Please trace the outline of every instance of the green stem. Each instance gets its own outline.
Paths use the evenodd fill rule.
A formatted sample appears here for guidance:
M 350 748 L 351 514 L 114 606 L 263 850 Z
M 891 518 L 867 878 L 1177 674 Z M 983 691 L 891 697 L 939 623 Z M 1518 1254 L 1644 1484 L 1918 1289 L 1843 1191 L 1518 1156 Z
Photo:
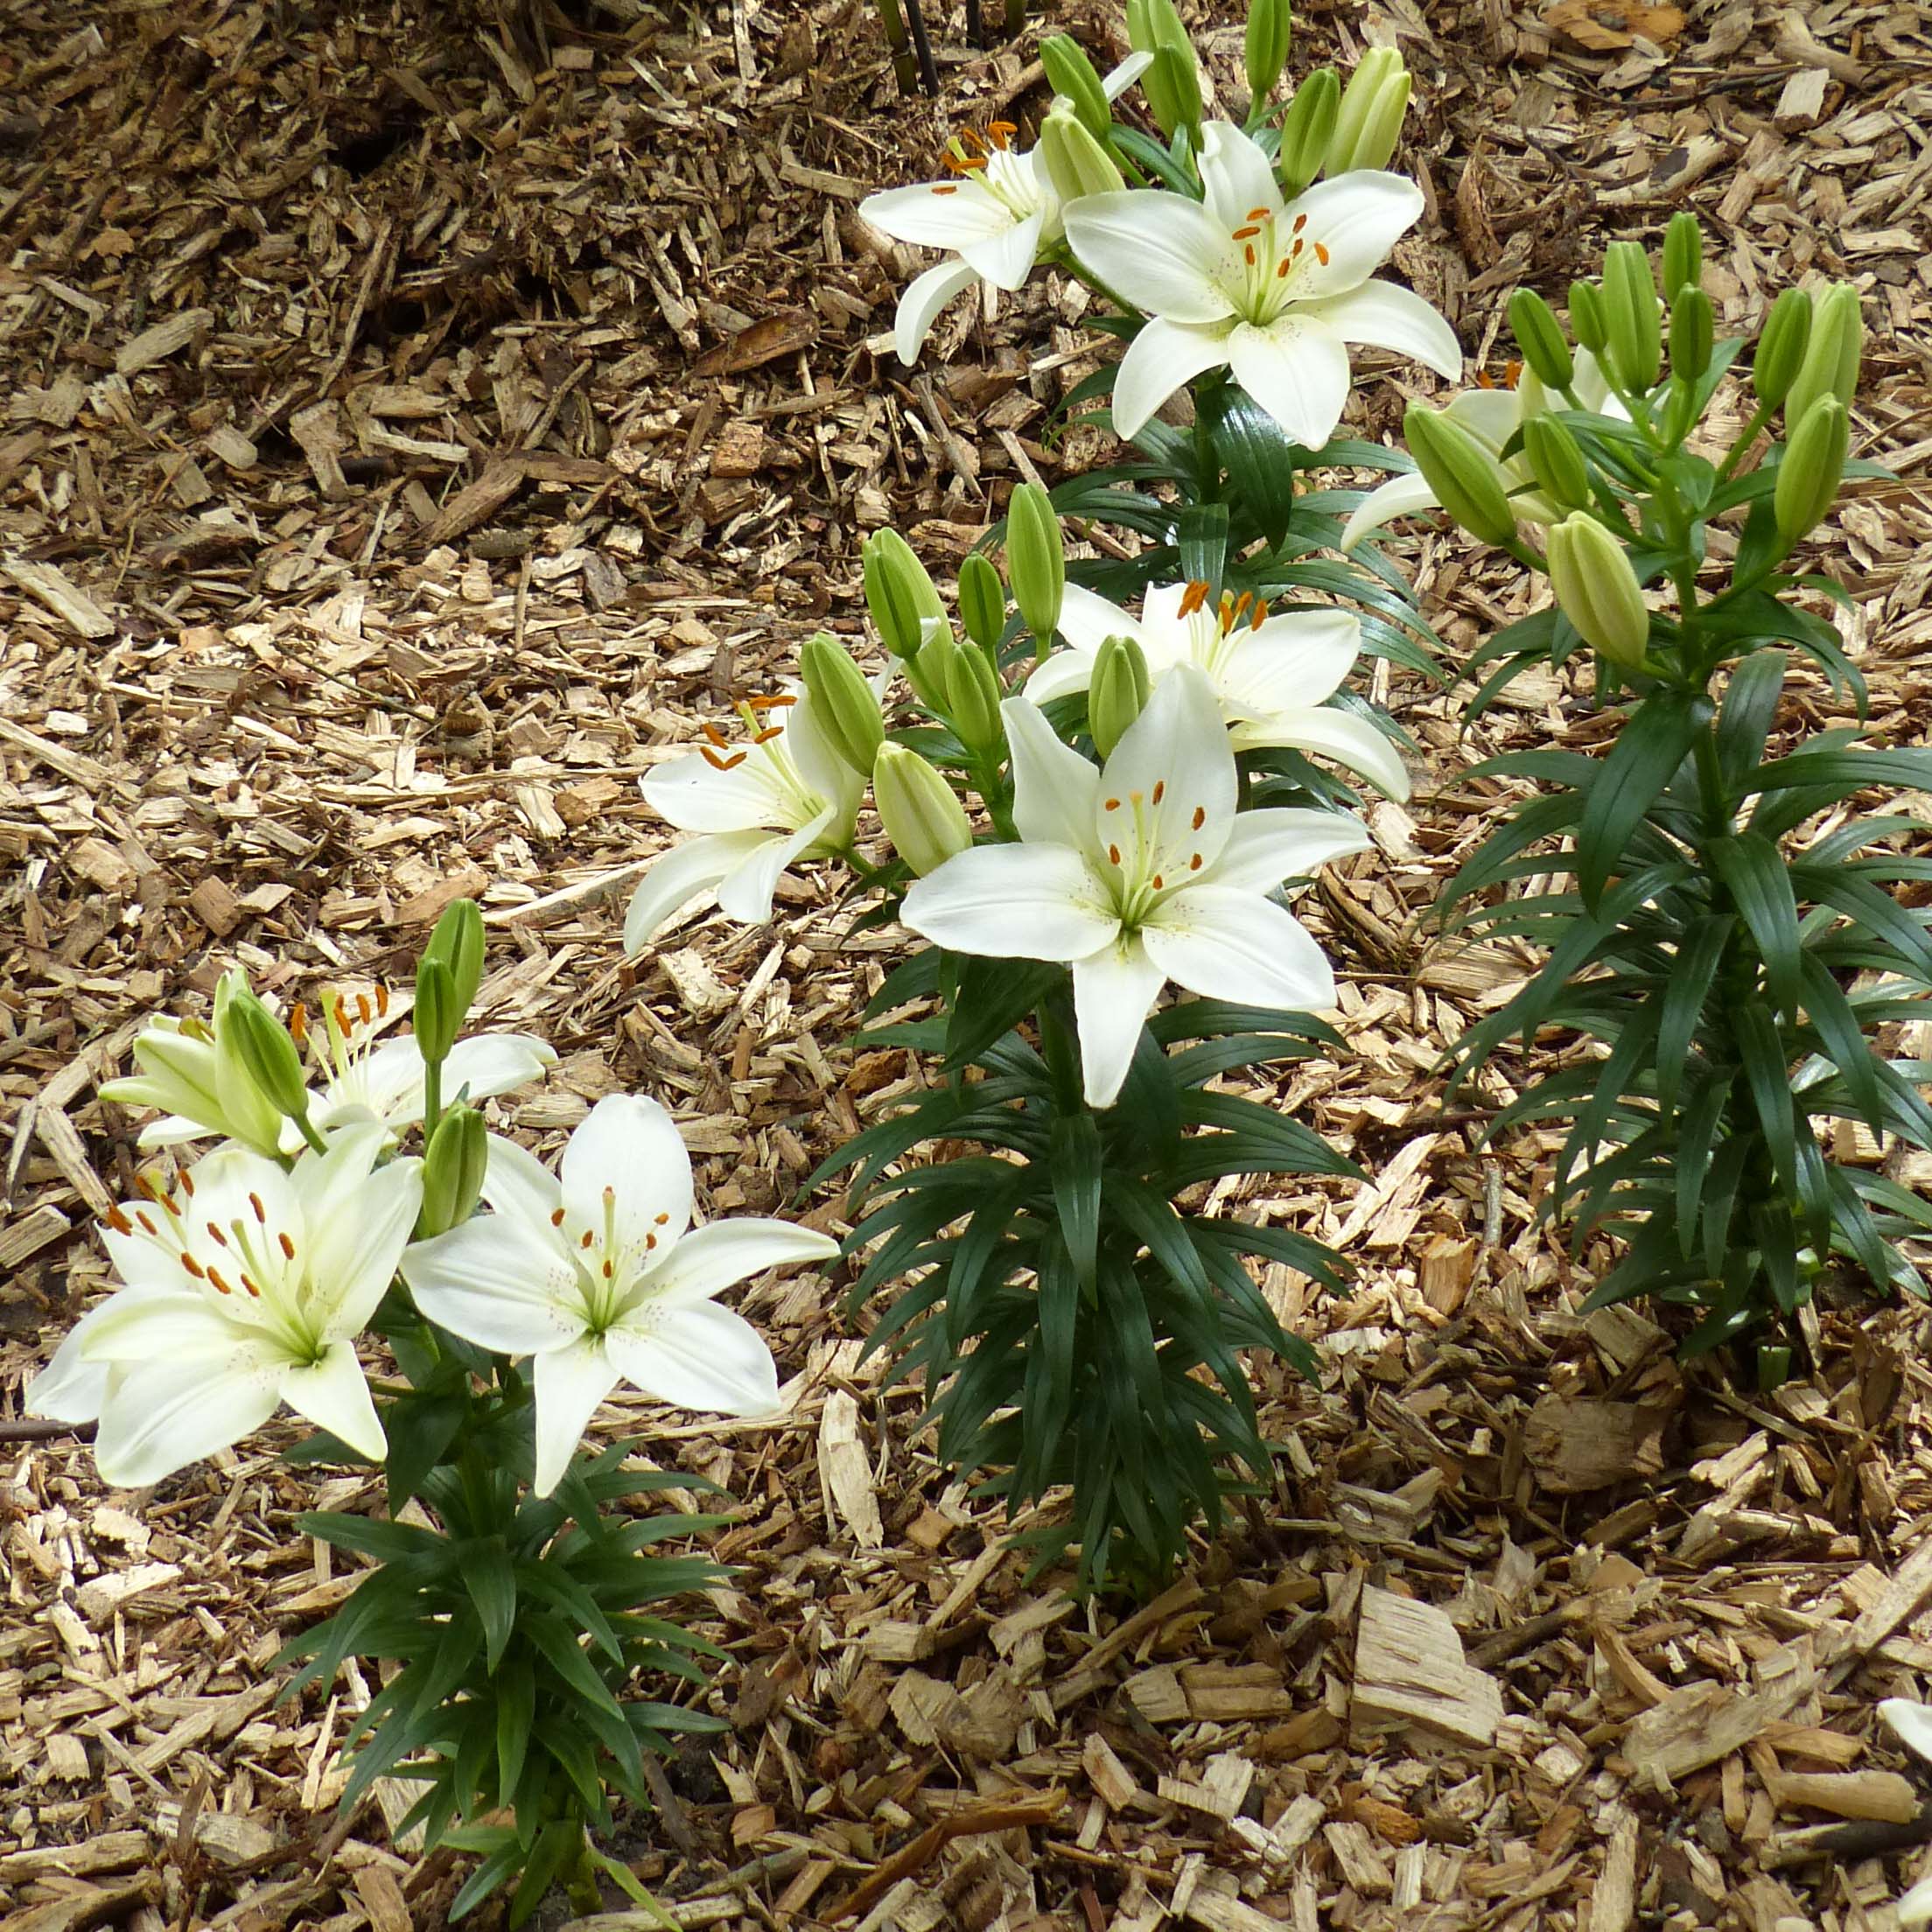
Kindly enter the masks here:
M 425 1146 L 435 1132 L 442 1110 L 442 1061 L 425 1061 L 424 1084 L 425 1102 L 423 1130 Z
M 312 1151 L 325 1153 L 328 1151 L 326 1141 L 315 1127 L 305 1110 L 302 1114 L 293 1116 L 304 1141 Z
M 1731 448 L 1718 472 L 1717 480 L 1720 485 L 1729 480 L 1741 458 L 1749 450 L 1774 412 L 1771 405 L 1760 402 L 1744 429 Z

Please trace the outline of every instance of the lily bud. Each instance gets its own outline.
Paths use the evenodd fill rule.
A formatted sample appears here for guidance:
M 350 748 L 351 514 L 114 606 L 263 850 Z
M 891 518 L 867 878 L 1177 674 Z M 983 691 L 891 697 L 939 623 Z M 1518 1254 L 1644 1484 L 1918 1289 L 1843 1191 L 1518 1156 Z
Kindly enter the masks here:
M 1101 77 L 1080 44 L 1069 36 L 1057 33 L 1041 41 L 1039 54 L 1048 82 L 1057 97 L 1067 102 L 1088 132 L 1103 140 L 1111 123 L 1111 110 Z
M 473 1001 L 481 979 L 485 952 L 485 934 L 481 913 L 473 900 L 462 900 L 452 902 L 440 917 L 424 953 L 424 959 L 438 958 L 450 970 L 456 1029 L 459 1029 Z
M 1774 499 L 1777 531 L 1787 548 L 1796 543 L 1823 519 L 1837 496 L 1848 450 L 1849 420 L 1845 406 L 1837 396 L 1827 395 L 1815 400 L 1792 434 L 1778 466 Z
M 1105 638 L 1096 656 L 1088 683 L 1088 724 L 1095 746 L 1102 759 L 1110 756 L 1116 745 L 1139 717 L 1151 695 L 1152 682 L 1144 654 L 1138 641 L 1123 634 Z
M 1481 541 L 1496 545 L 1508 542 L 1516 535 L 1516 517 L 1508 500 L 1507 483 L 1497 460 L 1488 449 L 1448 416 L 1419 403 L 1410 404 L 1404 417 L 1404 437 L 1423 477 L 1440 505 L 1457 524 Z
M 979 649 L 955 647 L 945 662 L 945 692 L 949 717 L 962 742 L 970 749 L 983 753 L 994 750 L 1004 741 L 999 705 L 1004 694 L 988 657 Z
M 299 1050 L 284 1026 L 275 1019 L 256 995 L 243 987 L 232 995 L 224 1018 L 224 1030 L 232 1030 L 236 1056 L 256 1088 L 277 1112 L 293 1120 L 304 1118 L 308 1111 L 309 1101 Z
M 1703 249 L 1701 231 L 1695 216 L 1687 210 L 1679 210 L 1667 225 L 1662 255 L 1663 293 L 1674 305 L 1677 295 L 1685 288 L 1701 287 Z
M 866 539 L 862 550 L 864 594 L 874 624 L 892 656 L 904 660 L 916 656 L 927 634 L 926 620 L 946 619 L 945 608 L 933 581 L 903 536 L 891 529 L 879 529 Z
M 256 1078 L 241 1047 L 242 1027 L 235 1024 L 234 1017 L 241 1005 L 261 1006 L 248 989 L 246 976 L 238 969 L 226 973 L 217 986 L 214 1004 L 214 1080 L 220 1111 L 228 1135 L 272 1156 L 277 1152 L 283 1112 Z M 145 1066 L 137 1041 L 136 1060 Z
M 1059 620 L 1065 584 L 1064 543 L 1059 518 L 1044 487 L 1028 482 L 1016 487 L 1008 504 L 1006 541 L 1008 569 L 1014 599 L 1040 651 L 1049 647 Z
M 1292 25 L 1290 0 L 1250 0 L 1244 41 L 1244 66 L 1253 108 L 1258 108 L 1272 91 L 1284 67 L 1291 46 Z
M 1005 590 L 997 569 L 984 554 L 975 552 L 968 555 L 961 567 L 957 585 L 957 602 L 961 620 L 967 635 L 983 649 L 990 652 L 997 649 L 1004 633 L 1006 617 Z
M 1292 201 L 1304 192 L 1321 172 L 1334 141 L 1341 94 L 1340 82 L 1334 68 L 1325 67 L 1308 74 L 1294 90 L 1283 125 L 1277 166 L 1285 200 Z
M 1854 397 L 1862 348 L 1863 331 L 1858 295 L 1851 283 L 1836 283 L 1813 301 L 1812 324 L 1804 358 L 1784 402 L 1787 426 L 1801 424 L 1819 398 L 1829 394 L 1848 407 Z
M 1786 289 L 1774 301 L 1765 320 L 1754 358 L 1752 382 L 1760 402 L 1767 409 L 1774 409 L 1786 399 L 1805 360 L 1813 326 L 1813 305 L 1807 293 L 1798 289 Z
M 1198 133 L 1203 111 L 1197 57 L 1190 39 L 1172 0 L 1127 0 L 1126 22 L 1130 44 L 1134 51 L 1152 53 L 1154 60 L 1141 78 L 1142 91 L 1164 134 L 1171 141 L 1177 129 L 1185 127 Z
M 1084 197 L 1122 190 L 1126 184 L 1120 170 L 1103 144 L 1093 135 L 1071 105 L 1056 104 L 1045 117 L 1037 147 L 1050 181 L 1062 205 L 1076 202 Z
M 972 844 L 972 832 L 966 813 L 950 785 L 934 766 L 914 752 L 893 743 L 882 744 L 872 770 L 873 798 L 881 824 L 894 850 L 919 876 L 925 876 Z
M 1588 472 L 1582 452 L 1571 430 L 1548 415 L 1526 417 L 1522 430 L 1524 452 L 1544 494 L 1558 505 L 1571 509 L 1586 507 L 1591 501 Z
M 1578 347 L 1600 356 L 1606 346 L 1607 326 L 1601 290 L 1596 284 L 1583 279 L 1571 283 L 1568 296 L 1571 332 Z
M 1510 296 L 1508 309 L 1511 326 L 1525 361 L 1539 381 L 1550 389 L 1565 389 L 1573 382 L 1573 360 L 1569 344 L 1549 304 L 1534 290 L 1520 287 Z
M 822 631 L 807 640 L 800 653 L 801 677 L 811 702 L 814 718 L 836 755 L 862 775 L 869 773 L 884 732 L 879 704 L 864 674 L 838 640 Z
M 1364 52 L 1341 94 L 1335 129 L 1326 157 L 1325 171 L 1330 177 L 1362 168 L 1382 169 L 1392 156 L 1412 86 L 1399 50 L 1373 46 Z
M 1662 341 L 1656 283 L 1649 258 L 1639 243 L 1627 242 L 1612 243 L 1606 251 L 1602 284 L 1607 349 L 1615 373 L 1627 389 L 1642 394 L 1656 383 L 1661 368 Z
M 1686 285 L 1679 289 L 1670 308 L 1670 358 L 1672 374 L 1686 382 L 1696 382 L 1707 370 L 1713 347 L 1714 311 L 1710 297 L 1698 286 Z
M 1558 606 L 1573 627 L 1600 653 L 1626 670 L 1642 663 L 1648 635 L 1649 614 L 1625 549 L 1602 524 L 1579 511 L 1550 529 L 1547 550 L 1549 571 Z
M 416 1239 L 427 1239 L 445 1232 L 470 1218 L 480 1200 L 487 1165 L 487 1137 L 482 1115 L 466 1103 L 458 1102 L 444 1111 L 425 1149 L 422 1169 L 423 1196 L 416 1232 Z
M 456 1040 L 463 1014 L 455 1007 L 453 977 L 448 963 L 439 957 L 425 956 L 417 968 L 411 1024 L 423 1060 L 434 1067 L 446 1060 Z

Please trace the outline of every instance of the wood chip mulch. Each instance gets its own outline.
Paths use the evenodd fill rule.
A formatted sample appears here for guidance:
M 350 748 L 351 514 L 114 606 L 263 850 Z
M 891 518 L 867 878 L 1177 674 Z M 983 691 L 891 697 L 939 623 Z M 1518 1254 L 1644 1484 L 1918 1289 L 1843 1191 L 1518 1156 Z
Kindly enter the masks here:
M 635 967 L 616 943 L 625 888 L 664 841 L 634 781 L 823 625 L 858 636 L 858 542 L 892 522 L 947 576 L 1016 480 L 1103 460 L 1109 440 L 1052 416 L 1096 355 L 1080 293 L 1044 276 L 997 315 L 948 314 L 920 370 L 900 370 L 886 335 L 911 259 L 858 224 L 864 192 L 926 175 L 952 125 L 1044 107 L 1031 46 L 980 53 L 935 10 L 943 100 L 900 102 L 866 9 L 852 4 L 284 4 L 0 0 L 0 1084 L 7 1102 L 0 1256 L 0 1908 L 7 1932 L 438 1926 L 461 1868 L 390 1842 L 394 1790 L 340 1817 L 335 1743 L 372 1687 L 360 1671 L 286 1704 L 268 1660 L 356 1578 L 290 1527 L 301 1509 L 379 1506 L 362 1478 L 285 1471 L 284 1428 L 138 1497 L 103 1492 L 83 1445 L 19 1422 L 19 1387 L 107 1278 L 88 1225 L 131 1180 L 135 1124 L 94 1093 L 150 1012 L 192 1010 L 232 962 L 282 998 L 401 973 L 442 905 L 475 893 L 494 929 L 487 1021 L 543 1031 L 561 1056 L 546 1085 L 497 1105 L 498 1124 L 548 1149 L 605 1092 L 658 1093 L 687 1127 L 707 1212 L 783 1208 L 821 1154 L 921 1078 L 900 1054 L 851 1050 L 853 1012 L 893 956 L 890 934 L 848 944 L 819 881 L 790 891 L 768 929 L 696 921 Z M 1466 741 L 1448 696 L 1378 667 L 1370 682 L 1419 743 L 1417 801 L 1370 812 L 1379 845 L 1309 902 L 1342 968 L 1348 1058 L 1287 1068 L 1272 1090 L 1363 1161 L 1370 1183 L 1240 1182 L 1216 1205 L 1305 1227 L 1362 1265 L 1345 1300 L 1275 1270 L 1267 1291 L 1325 1353 L 1320 1388 L 1256 1368 L 1280 1463 L 1224 1538 L 1145 1607 L 1081 1607 L 1004 1552 L 1004 1526 L 937 1471 L 912 1391 L 883 1392 L 830 1279 L 792 1278 L 747 1297 L 788 1382 L 781 1421 L 686 1424 L 620 1402 L 599 1424 L 738 1499 L 717 1553 L 738 1572 L 701 1613 L 735 1661 L 707 1694 L 732 1736 L 675 1760 L 624 1851 L 684 1926 L 1484 1932 L 1886 1929 L 1932 1838 L 1924 1782 L 1874 1725 L 1875 1700 L 1932 1684 L 1932 1384 L 1918 1311 L 1822 1312 L 1814 1375 L 1760 1398 L 1733 1394 L 1640 1309 L 1578 1316 L 1605 1247 L 1574 1260 L 1535 1219 L 1553 1138 L 1477 1139 L 1517 1061 L 1445 1111 L 1438 1048 L 1521 982 L 1524 956 L 1444 948 L 1418 920 L 1509 794 L 1460 775 L 1490 750 L 1601 738 L 1584 690 L 1530 677 Z M 1713 298 L 1739 324 L 1794 277 L 1855 276 L 1871 330 L 1857 440 L 1900 479 L 1859 486 L 1828 558 L 1857 600 L 1842 620 L 1886 742 L 1920 742 L 1932 690 L 1931 32 L 1914 4 L 1377 4 L 1304 18 L 1298 64 L 1394 36 L 1420 78 L 1410 154 L 1431 206 L 1396 262 L 1494 368 L 1503 298 L 1523 278 L 1555 295 L 1616 235 L 1654 236 L 1678 206 L 1705 220 Z M 1460 651 L 1522 607 L 1522 588 L 1436 533 L 1404 538 L 1438 629 Z M 1360 386 L 1357 427 L 1388 434 L 1416 372 L 1396 368 Z M 1239 94 L 1239 18 L 1199 22 L 1225 94 Z M 1796 701 L 1816 719 L 1843 707 L 1808 675 Z M 1841 1146 L 1922 1186 L 1893 1148 Z M 1117 55 L 1117 24 L 1059 19 Z

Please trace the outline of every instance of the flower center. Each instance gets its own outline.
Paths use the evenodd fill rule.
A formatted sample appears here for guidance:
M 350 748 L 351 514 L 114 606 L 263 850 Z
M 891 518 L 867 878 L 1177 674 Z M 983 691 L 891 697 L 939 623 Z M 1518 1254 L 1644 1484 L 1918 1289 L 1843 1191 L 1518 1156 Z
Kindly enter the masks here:
M 1211 589 L 1207 582 L 1194 579 L 1186 584 L 1176 614 L 1186 627 L 1186 661 L 1197 664 L 1216 685 L 1243 632 L 1258 630 L 1268 616 L 1268 604 L 1250 590 L 1237 596 L 1223 592 L 1218 608 L 1209 612 Z
M 1017 130 L 1014 123 L 998 121 L 990 123 L 984 134 L 970 126 L 960 130 L 942 158 L 943 164 L 955 174 L 970 178 L 1000 202 L 1018 220 L 1028 218 L 1044 204 L 1037 178 L 1029 164 L 1009 144 Z M 959 182 L 936 184 L 931 192 L 939 196 L 955 195 L 961 190 Z
M 352 1000 L 339 990 L 323 1001 L 324 1031 L 318 1035 L 310 1025 L 305 1006 L 298 1001 L 290 1011 L 289 1029 L 298 1046 L 309 1045 L 333 1098 L 340 1102 L 367 1102 L 366 1065 L 376 1037 L 389 1018 L 390 998 L 387 986 L 378 983 L 373 993 L 357 993 Z
M 706 743 L 699 747 L 700 754 L 717 772 L 744 771 L 740 783 L 764 795 L 770 822 L 797 830 L 825 810 L 828 802 L 805 778 L 786 743 L 782 724 L 772 721 L 770 714 L 797 704 L 794 694 L 778 694 L 748 697 L 737 706 L 737 715 L 747 735 L 747 741 L 734 749 L 731 738 L 718 726 L 708 723 L 702 727 Z
M 1325 242 L 1309 235 L 1307 214 L 1298 214 L 1287 224 L 1266 207 L 1250 210 L 1244 221 L 1230 230 L 1234 254 L 1223 290 L 1242 320 L 1261 327 L 1273 321 L 1296 300 L 1308 298 L 1305 285 L 1311 266 L 1327 267 L 1331 254 Z
M 599 1337 L 624 1317 L 639 1278 L 657 1264 L 662 1232 L 671 1220 L 668 1212 L 659 1212 L 640 1236 L 624 1236 L 618 1224 L 616 1189 L 607 1186 L 603 1190 L 600 1217 L 585 1225 L 574 1225 L 568 1208 L 560 1205 L 551 1214 L 551 1222 L 569 1242 L 576 1270 L 582 1316 L 588 1332 Z
M 1188 804 L 1172 794 L 1166 778 L 1158 778 L 1150 791 L 1132 790 L 1124 797 L 1110 794 L 1103 797 L 1106 877 L 1116 914 L 1126 930 L 1138 929 L 1166 899 L 1197 880 L 1205 868 L 1209 814 L 1204 803 Z

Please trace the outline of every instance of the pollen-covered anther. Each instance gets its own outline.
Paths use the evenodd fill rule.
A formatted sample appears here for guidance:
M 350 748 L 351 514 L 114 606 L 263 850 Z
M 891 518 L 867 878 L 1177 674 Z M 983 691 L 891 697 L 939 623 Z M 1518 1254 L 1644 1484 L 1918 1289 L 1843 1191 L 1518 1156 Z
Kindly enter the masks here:
M 1205 580 L 1191 580 L 1186 586 L 1179 608 L 1179 615 L 1183 618 L 1190 617 L 1207 605 L 1210 593 L 1210 586 Z
M 232 1294 L 232 1288 L 222 1277 L 217 1269 L 210 1266 L 206 1271 L 207 1280 L 214 1285 L 219 1293 L 225 1295 Z
M 259 1287 L 247 1273 L 243 1272 L 241 1277 L 242 1286 L 252 1298 L 260 1299 L 261 1291 Z
M 296 1257 L 297 1250 L 294 1242 L 286 1231 L 281 1231 L 277 1237 L 278 1243 L 285 1260 L 292 1262 Z
M 566 1210 L 561 1204 L 552 1213 L 550 1218 L 552 1226 L 560 1228 L 563 1225 L 566 1217 Z
M 1296 217 L 1292 227 L 1292 232 L 1298 236 L 1306 227 L 1309 217 L 1304 213 Z
M 1122 802 L 1118 797 L 1108 798 L 1104 802 L 1104 808 L 1110 812 L 1119 809 Z
M 795 705 L 798 700 L 795 693 L 779 693 L 750 696 L 746 701 L 752 711 L 761 711 L 788 708 Z
M 387 1017 L 389 1002 L 389 994 L 386 984 L 379 983 L 375 989 L 375 1004 L 378 1016 L 382 1018 Z
M 1198 831 L 1204 826 L 1207 816 L 1205 806 L 1197 805 L 1191 820 L 1191 829 Z
M 931 190 L 933 194 L 942 197 L 955 195 L 959 192 L 958 185 L 954 182 L 945 184 L 934 184 Z
M 1314 245 L 1314 251 L 1319 263 L 1324 267 L 1330 265 L 1330 252 L 1324 243 L 1318 242 Z
M 111 1207 L 103 1219 L 106 1225 L 114 1231 L 123 1236 L 131 1234 L 134 1230 L 133 1224 L 122 1210 L 117 1207 Z
M 645 1243 L 647 1250 L 654 1250 L 657 1244 L 657 1237 L 654 1232 L 647 1231 Z
M 604 1279 L 607 1281 L 614 1279 L 614 1261 L 609 1257 L 606 1257 L 602 1263 L 600 1271 Z
M 365 1026 L 368 1025 L 373 1016 L 372 1004 L 367 995 L 359 993 L 356 1001 L 357 1010 L 360 1024 Z
M 777 725 L 774 725 L 756 732 L 753 740 L 754 744 L 765 744 L 783 735 L 783 727 Z
M 1117 867 L 1122 864 L 1122 856 L 1118 845 L 1110 844 L 1108 850 L 1109 858 L 1111 864 Z
M 748 753 L 741 751 L 727 756 L 720 753 L 709 746 L 698 748 L 707 763 L 718 771 L 731 771 L 746 762 Z
M 186 1197 L 192 1200 L 195 1191 L 195 1184 L 191 1172 L 185 1170 L 180 1172 L 178 1177 L 180 1184 Z M 170 1212 L 173 1211 L 170 1202 Z
M 228 1236 L 215 1222 L 211 1220 L 205 1224 L 209 1236 L 219 1245 L 226 1249 L 228 1245 Z
M 1156 781 L 1152 795 L 1152 803 L 1157 807 L 1160 805 L 1165 794 L 1165 779 Z
M 1265 206 L 1250 209 L 1248 213 L 1246 219 L 1251 222 L 1260 222 L 1269 218 L 1270 212 Z
M 184 1249 L 179 1256 L 181 1266 L 193 1278 L 199 1280 L 206 1278 L 206 1270 L 190 1252 Z
M 307 1023 L 305 1004 L 298 1000 L 291 1008 L 289 1023 L 290 1032 L 298 1046 L 305 1044 L 307 1038 Z
M 1250 618 L 1250 627 L 1257 632 L 1266 620 L 1268 613 L 1268 606 L 1265 599 L 1256 598 Z
M 579 1243 L 581 1248 L 587 1250 L 594 1245 L 594 1233 L 589 1229 L 584 1229 L 581 1236 Z
M 248 1197 L 252 1210 L 258 1223 L 265 1226 L 267 1219 L 265 1208 L 258 1194 L 251 1192 Z
M 1154 891 L 1158 892 L 1164 888 L 1164 876 L 1158 872 L 1153 874 L 1150 883 Z
M 1262 231 L 1259 228 L 1251 224 L 1235 228 L 1232 232 L 1232 238 L 1238 241 L 1250 241 Z
M 136 1219 L 143 1229 L 151 1236 L 158 1236 L 158 1231 L 155 1225 L 144 1211 L 136 1210 Z
M 1253 267 L 1256 265 L 1257 260 L 1256 251 L 1251 241 L 1244 244 L 1244 259 L 1247 266 Z
M 654 1225 L 661 1227 L 668 1225 L 670 1219 L 669 1212 L 661 1212 L 654 1217 Z
M 1189 872 L 1197 872 L 1201 869 L 1204 863 L 1203 855 L 1196 851 L 1190 858 L 1189 866 Z

